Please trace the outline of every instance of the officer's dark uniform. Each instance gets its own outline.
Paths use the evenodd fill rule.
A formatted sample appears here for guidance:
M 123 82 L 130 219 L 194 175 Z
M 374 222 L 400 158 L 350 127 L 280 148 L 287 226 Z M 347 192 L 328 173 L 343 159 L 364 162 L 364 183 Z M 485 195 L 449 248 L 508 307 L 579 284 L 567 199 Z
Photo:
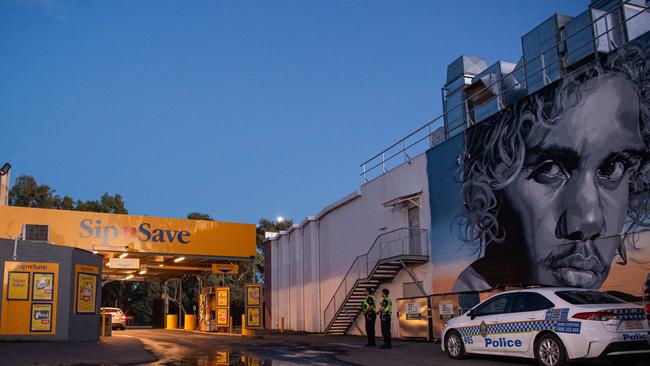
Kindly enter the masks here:
M 375 346 L 375 332 L 376 314 L 374 309 L 375 307 L 375 298 L 373 294 L 368 294 L 363 303 L 363 309 L 365 321 L 365 328 L 367 335 L 367 346 Z
M 380 348 L 391 348 L 391 325 L 392 303 L 392 299 L 387 294 L 383 299 L 381 305 L 383 309 L 380 315 L 381 325 L 381 329 L 384 345 Z

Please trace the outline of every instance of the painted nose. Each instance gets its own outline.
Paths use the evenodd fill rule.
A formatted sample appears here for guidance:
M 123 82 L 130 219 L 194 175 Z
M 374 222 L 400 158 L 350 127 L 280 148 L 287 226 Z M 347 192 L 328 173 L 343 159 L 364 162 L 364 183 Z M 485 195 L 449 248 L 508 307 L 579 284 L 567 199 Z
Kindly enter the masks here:
M 573 241 L 579 241 L 598 238 L 601 234 L 605 232 L 605 223 L 600 200 L 600 196 L 597 184 L 596 185 L 594 174 L 591 172 L 581 176 L 579 180 L 574 182 L 564 197 L 566 206 L 565 227 L 562 237 Z

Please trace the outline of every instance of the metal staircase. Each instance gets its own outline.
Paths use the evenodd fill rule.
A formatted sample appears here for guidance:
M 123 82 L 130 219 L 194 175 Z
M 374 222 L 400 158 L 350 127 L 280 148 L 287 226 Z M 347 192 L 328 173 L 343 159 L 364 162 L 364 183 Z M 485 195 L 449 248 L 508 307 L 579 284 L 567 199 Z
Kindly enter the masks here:
M 427 230 L 421 229 L 401 228 L 396 230 L 384 233 L 377 237 L 367 253 L 356 257 L 353 263 L 325 309 L 324 318 L 326 326 L 325 333 L 335 335 L 345 335 L 361 312 L 367 288 L 377 289 L 380 284 L 392 281 L 401 269 L 407 269 L 407 265 L 427 262 L 429 258 L 429 250 Z

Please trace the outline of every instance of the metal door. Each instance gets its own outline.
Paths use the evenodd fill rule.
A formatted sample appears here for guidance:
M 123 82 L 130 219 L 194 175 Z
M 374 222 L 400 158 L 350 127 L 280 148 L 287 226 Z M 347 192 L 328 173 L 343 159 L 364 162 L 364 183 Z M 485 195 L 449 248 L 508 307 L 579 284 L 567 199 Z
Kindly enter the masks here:
M 409 236 L 409 255 L 418 255 L 423 253 L 423 251 L 420 246 L 421 246 L 420 231 L 419 232 L 420 226 L 419 207 L 412 207 L 408 209 L 408 214 Z

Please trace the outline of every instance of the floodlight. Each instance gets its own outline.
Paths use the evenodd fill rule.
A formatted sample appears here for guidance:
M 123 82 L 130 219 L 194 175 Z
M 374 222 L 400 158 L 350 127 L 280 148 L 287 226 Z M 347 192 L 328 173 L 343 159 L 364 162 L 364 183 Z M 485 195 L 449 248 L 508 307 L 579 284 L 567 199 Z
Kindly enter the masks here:
M 9 172 L 11 168 L 11 164 L 7 163 L 5 163 L 0 169 L 0 175 L 5 175 Z

